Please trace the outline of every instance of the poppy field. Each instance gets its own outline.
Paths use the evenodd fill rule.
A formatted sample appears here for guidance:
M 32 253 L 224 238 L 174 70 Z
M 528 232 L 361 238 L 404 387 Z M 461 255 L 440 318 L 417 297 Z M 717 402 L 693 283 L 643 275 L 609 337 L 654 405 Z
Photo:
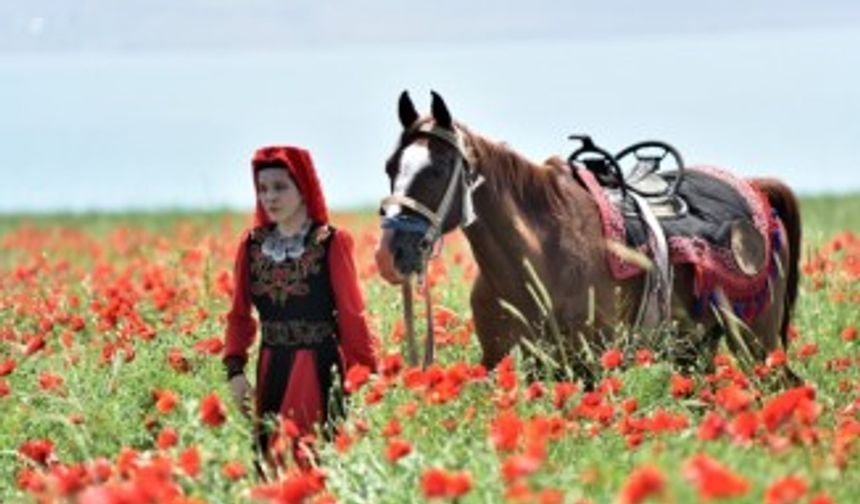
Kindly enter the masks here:
M 579 381 L 530 381 L 524 369 L 525 354 L 517 350 L 492 372 L 482 368 L 468 303 L 471 280 L 477 274 L 466 241 L 458 233 L 446 239 L 444 251 L 431 265 L 428 275 L 433 294 L 437 363 L 426 370 L 407 366 L 399 289 L 385 284 L 376 274 L 373 257 L 379 223 L 371 213 L 336 214 L 334 224 L 350 231 L 355 240 L 355 257 L 370 324 L 379 344 L 379 372 L 357 367 L 346 372 L 349 415 L 331 441 L 291 438 L 296 426 L 282 422 L 279 448 L 290 454 L 292 442 L 312 447 L 318 467 L 303 471 L 291 466 L 265 480 L 258 478 L 252 448 L 252 424 L 231 401 L 221 358 L 235 247 L 251 216 L 230 214 L 161 214 L 0 217 L 0 502 L 150 503 L 248 502 L 388 502 L 637 503 L 733 502 L 826 504 L 858 502 L 860 492 L 860 196 L 802 199 L 804 230 L 801 287 L 788 350 L 771 353 L 765 363 L 748 366 L 721 346 L 712 374 L 681 375 L 653 349 L 595 348 L 593 367 L 600 378 L 590 390 Z M 768 378 L 788 364 L 806 383 L 794 388 L 776 388 Z

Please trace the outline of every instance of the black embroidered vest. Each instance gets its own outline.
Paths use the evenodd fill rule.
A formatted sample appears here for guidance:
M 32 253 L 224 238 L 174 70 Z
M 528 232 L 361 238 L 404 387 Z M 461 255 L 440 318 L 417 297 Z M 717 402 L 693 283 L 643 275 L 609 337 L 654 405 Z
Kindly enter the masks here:
M 255 229 L 247 243 L 250 276 L 249 283 L 251 299 L 258 312 L 262 327 L 268 324 L 275 327 L 280 323 L 306 323 L 313 324 L 322 323 L 335 324 L 335 303 L 329 276 L 328 258 L 330 245 L 334 230 L 326 226 L 316 226 L 309 231 L 305 243 L 305 251 L 300 257 L 293 259 L 288 257 L 279 263 L 262 253 L 262 245 L 267 236 L 275 231 L 274 225 Z

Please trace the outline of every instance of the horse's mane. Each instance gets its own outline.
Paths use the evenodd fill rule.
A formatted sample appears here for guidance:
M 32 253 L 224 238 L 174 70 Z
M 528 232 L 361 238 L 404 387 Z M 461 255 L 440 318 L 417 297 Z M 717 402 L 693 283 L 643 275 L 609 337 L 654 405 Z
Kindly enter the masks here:
M 557 175 L 561 172 L 568 172 L 567 164 L 556 156 L 539 165 L 529 160 L 509 147 L 506 143 L 492 141 L 470 130 L 462 124 L 456 125 L 463 134 L 472 159 L 477 168 L 496 192 L 510 192 L 520 203 L 531 209 L 559 214 L 565 203 Z

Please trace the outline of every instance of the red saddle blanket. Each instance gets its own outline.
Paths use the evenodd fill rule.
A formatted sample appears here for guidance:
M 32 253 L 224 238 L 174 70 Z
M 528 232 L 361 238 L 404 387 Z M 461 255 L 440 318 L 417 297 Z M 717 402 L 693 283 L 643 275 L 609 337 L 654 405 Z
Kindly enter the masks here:
M 780 225 L 766 197 L 749 182 L 719 168 L 702 166 L 687 168 L 677 192 L 689 205 L 689 211 L 681 217 L 659 219 L 668 243 L 669 259 L 672 264 L 691 264 L 695 273 L 694 293 L 701 309 L 705 302 L 716 302 L 715 293 L 719 287 L 732 303 L 736 313 L 748 321 L 755 317 L 769 302 L 768 283 L 777 270 L 772 256 L 781 246 Z M 576 174 L 594 198 L 601 215 L 603 231 L 606 239 L 622 244 L 650 257 L 647 234 L 641 219 L 624 213 L 608 197 L 606 191 L 588 169 L 578 167 Z M 743 221 L 750 222 L 763 241 L 764 253 L 763 264 L 753 272 L 740 266 L 732 247 L 732 222 Z M 610 247 L 608 255 L 609 269 L 617 280 L 627 279 L 643 272 L 640 266 L 625 259 Z M 669 173 L 665 176 L 670 183 L 676 174 Z

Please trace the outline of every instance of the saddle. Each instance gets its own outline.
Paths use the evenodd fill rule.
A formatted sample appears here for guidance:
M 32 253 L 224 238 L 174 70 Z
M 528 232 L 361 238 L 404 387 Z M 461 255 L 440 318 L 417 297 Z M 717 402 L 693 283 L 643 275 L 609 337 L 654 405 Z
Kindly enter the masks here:
M 685 167 L 681 155 L 673 146 L 661 141 L 645 141 L 634 144 L 613 155 L 595 144 L 588 135 L 571 135 L 569 139 L 580 141 L 582 145 L 569 156 L 568 163 L 574 170 L 579 163 L 593 173 L 599 182 L 607 191 L 613 202 L 619 206 L 625 215 L 639 217 L 643 211 L 650 211 L 659 219 L 680 217 L 687 213 L 688 207 L 685 199 L 678 191 L 683 180 Z M 661 172 L 661 164 L 667 157 L 671 157 L 677 167 L 677 171 L 669 173 Z M 635 157 L 635 165 L 626 175 L 621 168 L 621 162 L 628 157 Z M 647 205 L 647 210 L 640 208 L 643 203 Z
M 704 167 L 687 169 L 679 152 L 669 144 L 657 141 L 639 142 L 613 155 L 595 144 L 588 136 L 574 134 L 570 138 L 583 144 L 569 156 L 568 161 L 573 173 L 595 198 L 599 206 L 607 239 L 649 256 L 653 266 L 647 270 L 645 291 L 636 325 L 652 326 L 669 317 L 674 263 L 690 263 L 696 268 L 700 295 L 705 294 L 717 284 L 731 286 L 735 294 L 759 288 L 764 271 L 769 262 L 771 220 L 769 209 L 748 183 L 722 170 Z M 617 279 L 627 278 L 642 271 L 610 253 L 610 266 Z M 620 163 L 628 157 L 636 158 L 634 166 L 625 174 Z M 670 157 L 676 169 L 669 171 L 661 171 L 661 163 Z

